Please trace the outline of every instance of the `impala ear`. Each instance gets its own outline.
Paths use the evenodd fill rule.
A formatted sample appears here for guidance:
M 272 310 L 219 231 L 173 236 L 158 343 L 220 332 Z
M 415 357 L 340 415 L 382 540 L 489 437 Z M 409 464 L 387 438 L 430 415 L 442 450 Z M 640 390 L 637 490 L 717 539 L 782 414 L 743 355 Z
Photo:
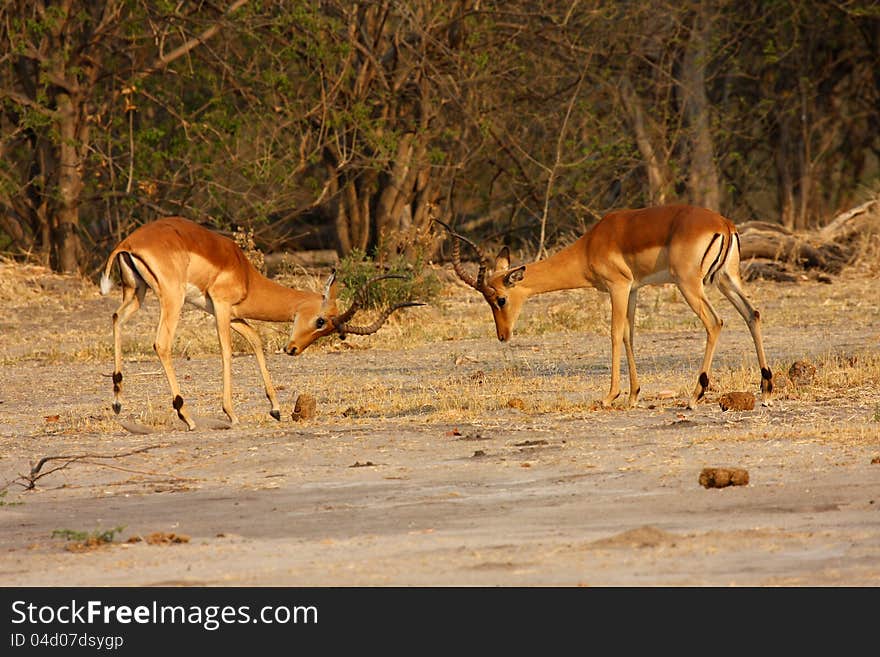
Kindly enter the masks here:
M 337 295 L 338 285 L 336 278 L 336 270 L 333 269 L 325 285 L 323 295 L 322 304 L 326 305 L 330 300 L 335 299 Z
M 510 252 L 508 247 L 504 245 L 498 253 L 495 260 L 494 271 L 506 271 L 510 266 Z
M 509 288 L 514 286 L 523 279 L 526 267 L 526 265 L 522 265 L 508 272 L 504 277 L 503 282 L 505 286 Z

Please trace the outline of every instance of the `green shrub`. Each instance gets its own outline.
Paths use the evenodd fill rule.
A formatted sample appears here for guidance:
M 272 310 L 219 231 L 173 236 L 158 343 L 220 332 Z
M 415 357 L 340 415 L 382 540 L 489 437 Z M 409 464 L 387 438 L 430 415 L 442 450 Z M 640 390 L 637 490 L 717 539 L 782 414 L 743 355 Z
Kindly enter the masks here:
M 52 531 L 52 538 L 61 538 L 70 541 L 87 542 L 100 544 L 113 542 L 117 533 L 123 532 L 124 526 L 120 526 L 106 530 L 95 530 L 91 532 L 66 529 L 57 529 Z
M 420 301 L 428 304 L 436 299 L 442 287 L 441 282 L 434 272 L 426 265 L 426 261 L 421 253 L 409 260 L 402 255 L 395 256 L 381 266 L 363 252 L 356 249 L 340 261 L 337 270 L 337 279 L 340 284 L 339 299 L 351 303 L 353 294 L 372 278 L 385 274 L 399 275 L 404 277 L 378 281 L 367 288 L 361 303 L 363 308 L 381 308 L 410 301 Z

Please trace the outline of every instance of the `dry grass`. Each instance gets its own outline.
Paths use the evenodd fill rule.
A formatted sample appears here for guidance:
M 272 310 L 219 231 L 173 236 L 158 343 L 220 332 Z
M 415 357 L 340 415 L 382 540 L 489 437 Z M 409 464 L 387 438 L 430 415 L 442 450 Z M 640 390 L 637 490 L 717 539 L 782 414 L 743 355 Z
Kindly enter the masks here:
M 526 306 L 516 331 L 521 342 L 535 347 L 501 350 L 494 341 L 491 314 L 480 297 L 456 281 L 447 269 L 438 272 L 446 283 L 437 305 L 398 312 L 374 336 L 326 339 L 310 347 L 311 354 L 389 352 L 389 344 L 402 358 L 431 358 L 408 373 L 405 364 L 399 376 L 332 377 L 306 366 L 297 367 L 296 388 L 316 395 L 320 415 L 317 422 L 363 426 L 380 418 L 387 421 L 479 422 L 489 414 L 504 419 L 550 415 L 562 417 L 594 412 L 609 383 L 609 297 L 594 290 L 568 291 L 534 297 Z M 109 298 L 100 297 L 95 284 L 77 277 L 61 276 L 41 267 L 0 262 L 0 365 L 87 363 L 106 375 L 113 361 L 110 316 L 119 302 L 118 291 Z M 702 354 L 703 328 L 674 288 L 667 286 L 641 290 L 637 315 L 636 348 L 642 386 L 641 407 L 682 406 L 693 385 L 699 355 L 684 348 L 656 346 L 668 338 L 696 340 Z M 847 328 L 849 322 L 862 333 L 880 325 L 880 300 L 873 277 L 860 268 L 839 278 L 832 286 L 809 281 L 796 284 L 752 282 L 748 294 L 761 310 L 766 334 L 784 335 L 785 327 Z M 818 372 L 810 386 L 791 386 L 779 392 L 779 399 L 791 403 L 815 403 L 843 399 L 869 410 L 869 418 L 880 422 L 880 356 L 875 346 L 880 336 L 874 329 L 874 343 L 842 351 L 831 341 L 823 353 L 809 343 Z M 124 345 L 126 361 L 154 364 L 146 380 L 126 379 L 138 423 L 163 430 L 177 425 L 167 406 L 165 382 L 151 347 L 158 313 L 154 296 L 148 294 L 146 306 L 126 327 Z M 214 320 L 197 310 L 185 310 L 174 347 L 177 359 L 219 357 Z M 750 342 L 739 362 L 719 362 L 713 370 L 711 402 L 724 390 L 756 390 L 760 376 Z M 108 408 L 98 415 L 71 409 L 40 431 L 62 434 L 108 432 L 117 426 Z M 235 401 L 242 421 L 261 427 L 275 427 L 253 385 L 235 384 Z M 216 415 L 219 408 L 219 371 L 216 381 L 184 382 L 194 414 Z M 713 289 L 709 298 L 726 322 L 718 351 L 734 336 L 748 341 L 748 330 L 727 301 Z M 780 347 L 778 337 L 766 344 L 773 371 L 784 374 L 802 352 Z M 320 291 L 327 274 L 298 271 L 286 273 L 285 284 Z M 279 352 L 287 338 L 287 326 L 259 323 L 269 353 Z M 236 352 L 248 355 L 247 346 L 237 338 Z M 255 378 L 255 367 L 249 362 L 240 368 Z M 580 359 L 574 366 L 566 361 L 572 349 Z M 471 356 L 474 343 L 479 344 L 482 357 Z M 517 409 L 507 404 L 518 397 L 523 402 Z M 585 353 L 581 344 L 599 345 Z M 624 364 L 623 391 L 628 388 Z

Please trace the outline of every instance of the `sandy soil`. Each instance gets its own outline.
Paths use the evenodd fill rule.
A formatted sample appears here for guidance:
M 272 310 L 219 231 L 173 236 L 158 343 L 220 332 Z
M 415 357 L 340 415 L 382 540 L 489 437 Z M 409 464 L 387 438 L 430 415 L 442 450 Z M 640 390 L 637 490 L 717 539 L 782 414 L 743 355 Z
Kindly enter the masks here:
M 126 364 L 126 405 L 120 418 L 131 428 L 151 426 L 151 433 L 131 433 L 111 413 L 110 353 L 85 354 L 95 341 L 110 343 L 109 318 L 119 299 L 69 291 L 63 282 L 25 302 L 6 300 L 0 331 L 0 487 L 0 586 L 121 585 L 311 585 L 872 586 L 880 585 L 880 403 L 876 370 L 858 369 L 880 348 L 880 312 L 872 281 L 856 280 L 831 286 L 761 284 L 752 294 L 764 313 L 766 350 L 777 372 L 798 358 L 845 363 L 809 389 L 788 389 L 769 407 L 721 412 L 718 387 L 693 412 L 682 406 L 703 349 L 703 332 L 691 326 L 639 330 L 636 345 L 644 396 L 636 409 L 599 410 L 594 402 L 607 387 L 609 348 L 603 333 L 569 330 L 522 336 L 508 349 L 493 340 L 489 314 L 460 289 L 452 295 L 472 313 L 475 338 L 433 339 L 398 345 L 388 335 L 345 349 L 311 350 L 297 359 L 270 353 L 269 367 L 282 390 L 283 422 L 270 419 L 252 357 L 242 352 L 234 361 L 235 391 L 242 424 L 224 430 L 219 409 L 219 357 L 209 353 L 178 359 L 178 374 L 203 426 L 191 433 L 171 417 L 165 382 L 155 358 L 131 357 Z M 720 381 L 733 380 L 741 369 L 748 389 L 757 392 L 758 374 L 745 325 L 719 304 L 726 323 L 715 362 Z M 86 457 L 37 480 L 33 491 L 21 488 L 32 463 L 47 455 L 117 455 L 150 448 L 115 460 Z M 706 490 L 697 483 L 703 467 L 745 467 L 749 485 Z M 75 552 L 56 530 L 103 531 L 120 527 L 111 544 Z M 303 423 L 290 420 L 293 402 L 300 391 L 316 394 L 319 416 Z M 157 532 L 187 537 L 183 543 L 125 542 Z M 153 319 L 147 316 L 131 332 L 149 343 Z M 823 312 L 832 296 L 851 311 Z M 600 314 L 599 296 L 586 297 Z M 41 473 L 68 461 L 45 463 Z M 546 312 L 537 302 L 525 312 Z M 195 328 L 212 336 L 209 323 Z

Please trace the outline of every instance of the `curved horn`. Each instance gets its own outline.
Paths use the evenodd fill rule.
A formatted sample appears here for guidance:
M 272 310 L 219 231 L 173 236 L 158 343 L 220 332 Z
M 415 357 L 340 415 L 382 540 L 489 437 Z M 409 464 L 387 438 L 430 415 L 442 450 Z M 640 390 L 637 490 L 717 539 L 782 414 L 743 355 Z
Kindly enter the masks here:
M 458 241 L 454 241 L 452 247 L 452 262 L 454 270 L 461 280 L 468 285 L 481 292 L 485 286 L 486 258 L 480 248 L 471 240 L 455 232 L 445 223 L 437 219 L 432 220 L 444 227 L 453 237 L 470 245 L 477 253 L 480 258 L 480 263 L 478 273 L 476 279 L 472 278 L 463 268 L 460 258 L 460 247 Z
M 322 303 L 326 305 L 331 296 L 333 286 L 335 282 L 336 278 L 336 270 L 337 269 L 333 268 L 329 277 L 325 285 L 322 296 Z
M 351 304 L 345 312 L 330 320 L 340 333 L 346 332 L 345 324 L 352 319 L 355 313 L 359 310 L 364 299 L 364 293 L 369 286 L 380 280 L 393 278 L 400 279 L 405 279 L 405 276 L 396 274 L 385 274 L 373 278 L 364 283 L 355 293 Z
M 366 326 L 357 326 L 337 325 L 341 333 L 349 333 L 359 335 L 367 335 L 372 334 L 378 331 L 392 313 L 399 309 L 409 307 L 422 306 L 426 304 L 419 302 L 404 302 L 396 305 L 384 310 L 378 318 L 372 323 Z

